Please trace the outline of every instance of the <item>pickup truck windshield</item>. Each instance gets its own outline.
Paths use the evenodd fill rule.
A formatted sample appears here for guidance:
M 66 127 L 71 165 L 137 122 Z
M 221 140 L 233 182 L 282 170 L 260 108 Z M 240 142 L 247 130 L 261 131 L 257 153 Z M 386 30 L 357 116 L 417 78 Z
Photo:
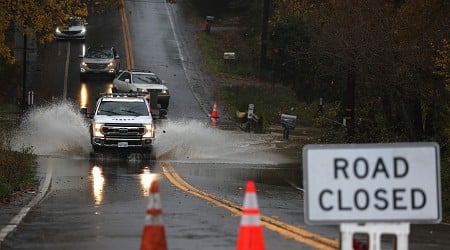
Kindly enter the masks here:
M 162 84 L 162 83 L 155 75 L 147 74 L 136 74 L 136 73 L 132 75 L 132 82 L 138 84 Z
M 143 102 L 132 102 L 126 101 L 128 102 L 110 101 L 103 101 L 99 106 L 98 110 L 97 111 L 97 115 L 120 116 L 149 116 L 149 112 L 145 103 Z

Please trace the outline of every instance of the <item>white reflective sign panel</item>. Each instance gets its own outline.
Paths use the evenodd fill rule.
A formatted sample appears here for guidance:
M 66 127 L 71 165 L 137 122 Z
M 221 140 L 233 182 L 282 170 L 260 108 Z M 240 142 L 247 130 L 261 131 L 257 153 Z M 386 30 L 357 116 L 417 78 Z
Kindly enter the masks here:
M 310 224 L 336 224 L 348 222 L 397 222 L 438 223 L 441 219 L 440 171 L 439 162 L 439 147 L 437 143 L 425 143 L 362 144 L 307 145 L 303 149 L 303 178 L 305 193 L 305 200 L 304 205 L 306 222 Z

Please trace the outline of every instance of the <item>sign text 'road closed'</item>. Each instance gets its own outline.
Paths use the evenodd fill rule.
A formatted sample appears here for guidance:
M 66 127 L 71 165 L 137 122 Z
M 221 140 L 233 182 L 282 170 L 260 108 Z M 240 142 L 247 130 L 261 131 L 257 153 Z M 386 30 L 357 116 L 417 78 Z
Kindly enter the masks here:
M 439 146 L 435 143 L 396 143 L 394 144 L 362 144 L 308 145 L 303 148 L 303 167 L 305 194 L 305 220 L 311 224 L 338 224 L 344 222 L 397 222 L 438 223 L 441 219 L 440 173 L 439 166 Z

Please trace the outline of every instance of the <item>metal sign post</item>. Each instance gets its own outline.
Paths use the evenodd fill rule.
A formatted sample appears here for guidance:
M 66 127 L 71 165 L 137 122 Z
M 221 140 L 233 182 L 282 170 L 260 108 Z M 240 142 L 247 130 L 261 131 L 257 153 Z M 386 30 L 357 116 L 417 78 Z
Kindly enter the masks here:
M 227 68 L 228 72 L 231 72 L 233 62 L 235 61 L 236 57 L 235 52 L 224 52 L 223 54 L 223 58 L 225 61 L 226 66 L 227 64 Z
M 396 250 L 408 250 L 408 241 L 409 229 L 410 223 L 368 223 L 363 225 L 355 223 L 340 223 L 341 239 L 341 250 L 353 250 L 353 239 L 355 234 L 368 234 L 368 244 L 367 249 L 376 250 L 381 250 L 381 235 L 396 235 Z
M 249 104 L 248 106 L 247 119 L 249 119 L 249 120 L 253 118 L 254 110 L 254 104 Z
M 34 91 L 28 91 L 27 100 L 27 105 L 29 106 L 33 106 L 34 104 Z

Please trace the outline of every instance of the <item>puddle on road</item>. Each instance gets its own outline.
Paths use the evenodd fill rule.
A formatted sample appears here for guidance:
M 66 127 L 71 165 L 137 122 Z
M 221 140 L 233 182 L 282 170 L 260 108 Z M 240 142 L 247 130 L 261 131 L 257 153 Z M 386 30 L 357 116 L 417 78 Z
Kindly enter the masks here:
M 193 120 L 185 120 L 177 121 L 167 120 L 157 126 L 157 135 L 154 150 L 157 157 L 171 150 L 174 161 L 187 162 L 235 163 L 258 164 L 279 164 L 297 162 L 298 158 L 294 155 L 287 156 L 279 153 L 281 141 L 269 134 L 253 134 L 237 131 L 219 130 L 199 121 Z M 91 150 L 89 138 L 88 124 L 80 114 L 77 106 L 69 102 L 58 101 L 30 110 L 25 116 L 18 128 L 12 136 L 11 145 L 13 149 L 19 150 L 23 147 L 32 146 L 35 154 L 67 157 L 71 155 L 87 156 Z
M 191 176 L 205 177 L 212 179 L 240 179 L 244 180 L 251 179 L 268 184 L 286 186 L 291 186 L 298 189 L 301 184 L 300 149 L 296 149 L 279 139 L 279 135 L 245 133 L 238 131 L 219 130 L 199 121 L 191 120 L 189 121 L 171 121 L 160 126 L 158 139 L 155 149 L 158 156 L 171 150 L 171 162 L 183 163 L 187 168 L 180 168 L 176 170 Z
M 258 176 L 262 179 L 271 179 L 263 182 L 286 182 L 286 177 L 293 174 L 297 177 L 293 182 L 298 183 L 298 166 L 300 150 L 285 150 L 286 144 L 280 140 L 279 135 L 245 133 L 238 131 L 221 130 L 197 120 L 162 120 L 157 127 L 157 137 L 154 149 L 156 157 L 171 151 L 171 161 L 189 164 L 192 171 L 204 169 L 207 164 L 208 171 L 214 170 L 222 172 L 224 164 L 230 166 L 227 171 L 229 175 L 245 175 Z M 77 106 L 69 102 L 57 101 L 47 105 L 30 110 L 24 117 L 18 128 L 12 136 L 11 143 L 12 148 L 16 150 L 31 146 L 35 154 L 42 156 L 49 156 L 53 158 L 88 158 L 91 147 L 89 137 L 88 125 L 85 120 L 80 114 Z M 139 161 L 139 157 L 132 156 L 125 160 L 129 162 Z M 236 168 L 232 166 L 241 166 Z

